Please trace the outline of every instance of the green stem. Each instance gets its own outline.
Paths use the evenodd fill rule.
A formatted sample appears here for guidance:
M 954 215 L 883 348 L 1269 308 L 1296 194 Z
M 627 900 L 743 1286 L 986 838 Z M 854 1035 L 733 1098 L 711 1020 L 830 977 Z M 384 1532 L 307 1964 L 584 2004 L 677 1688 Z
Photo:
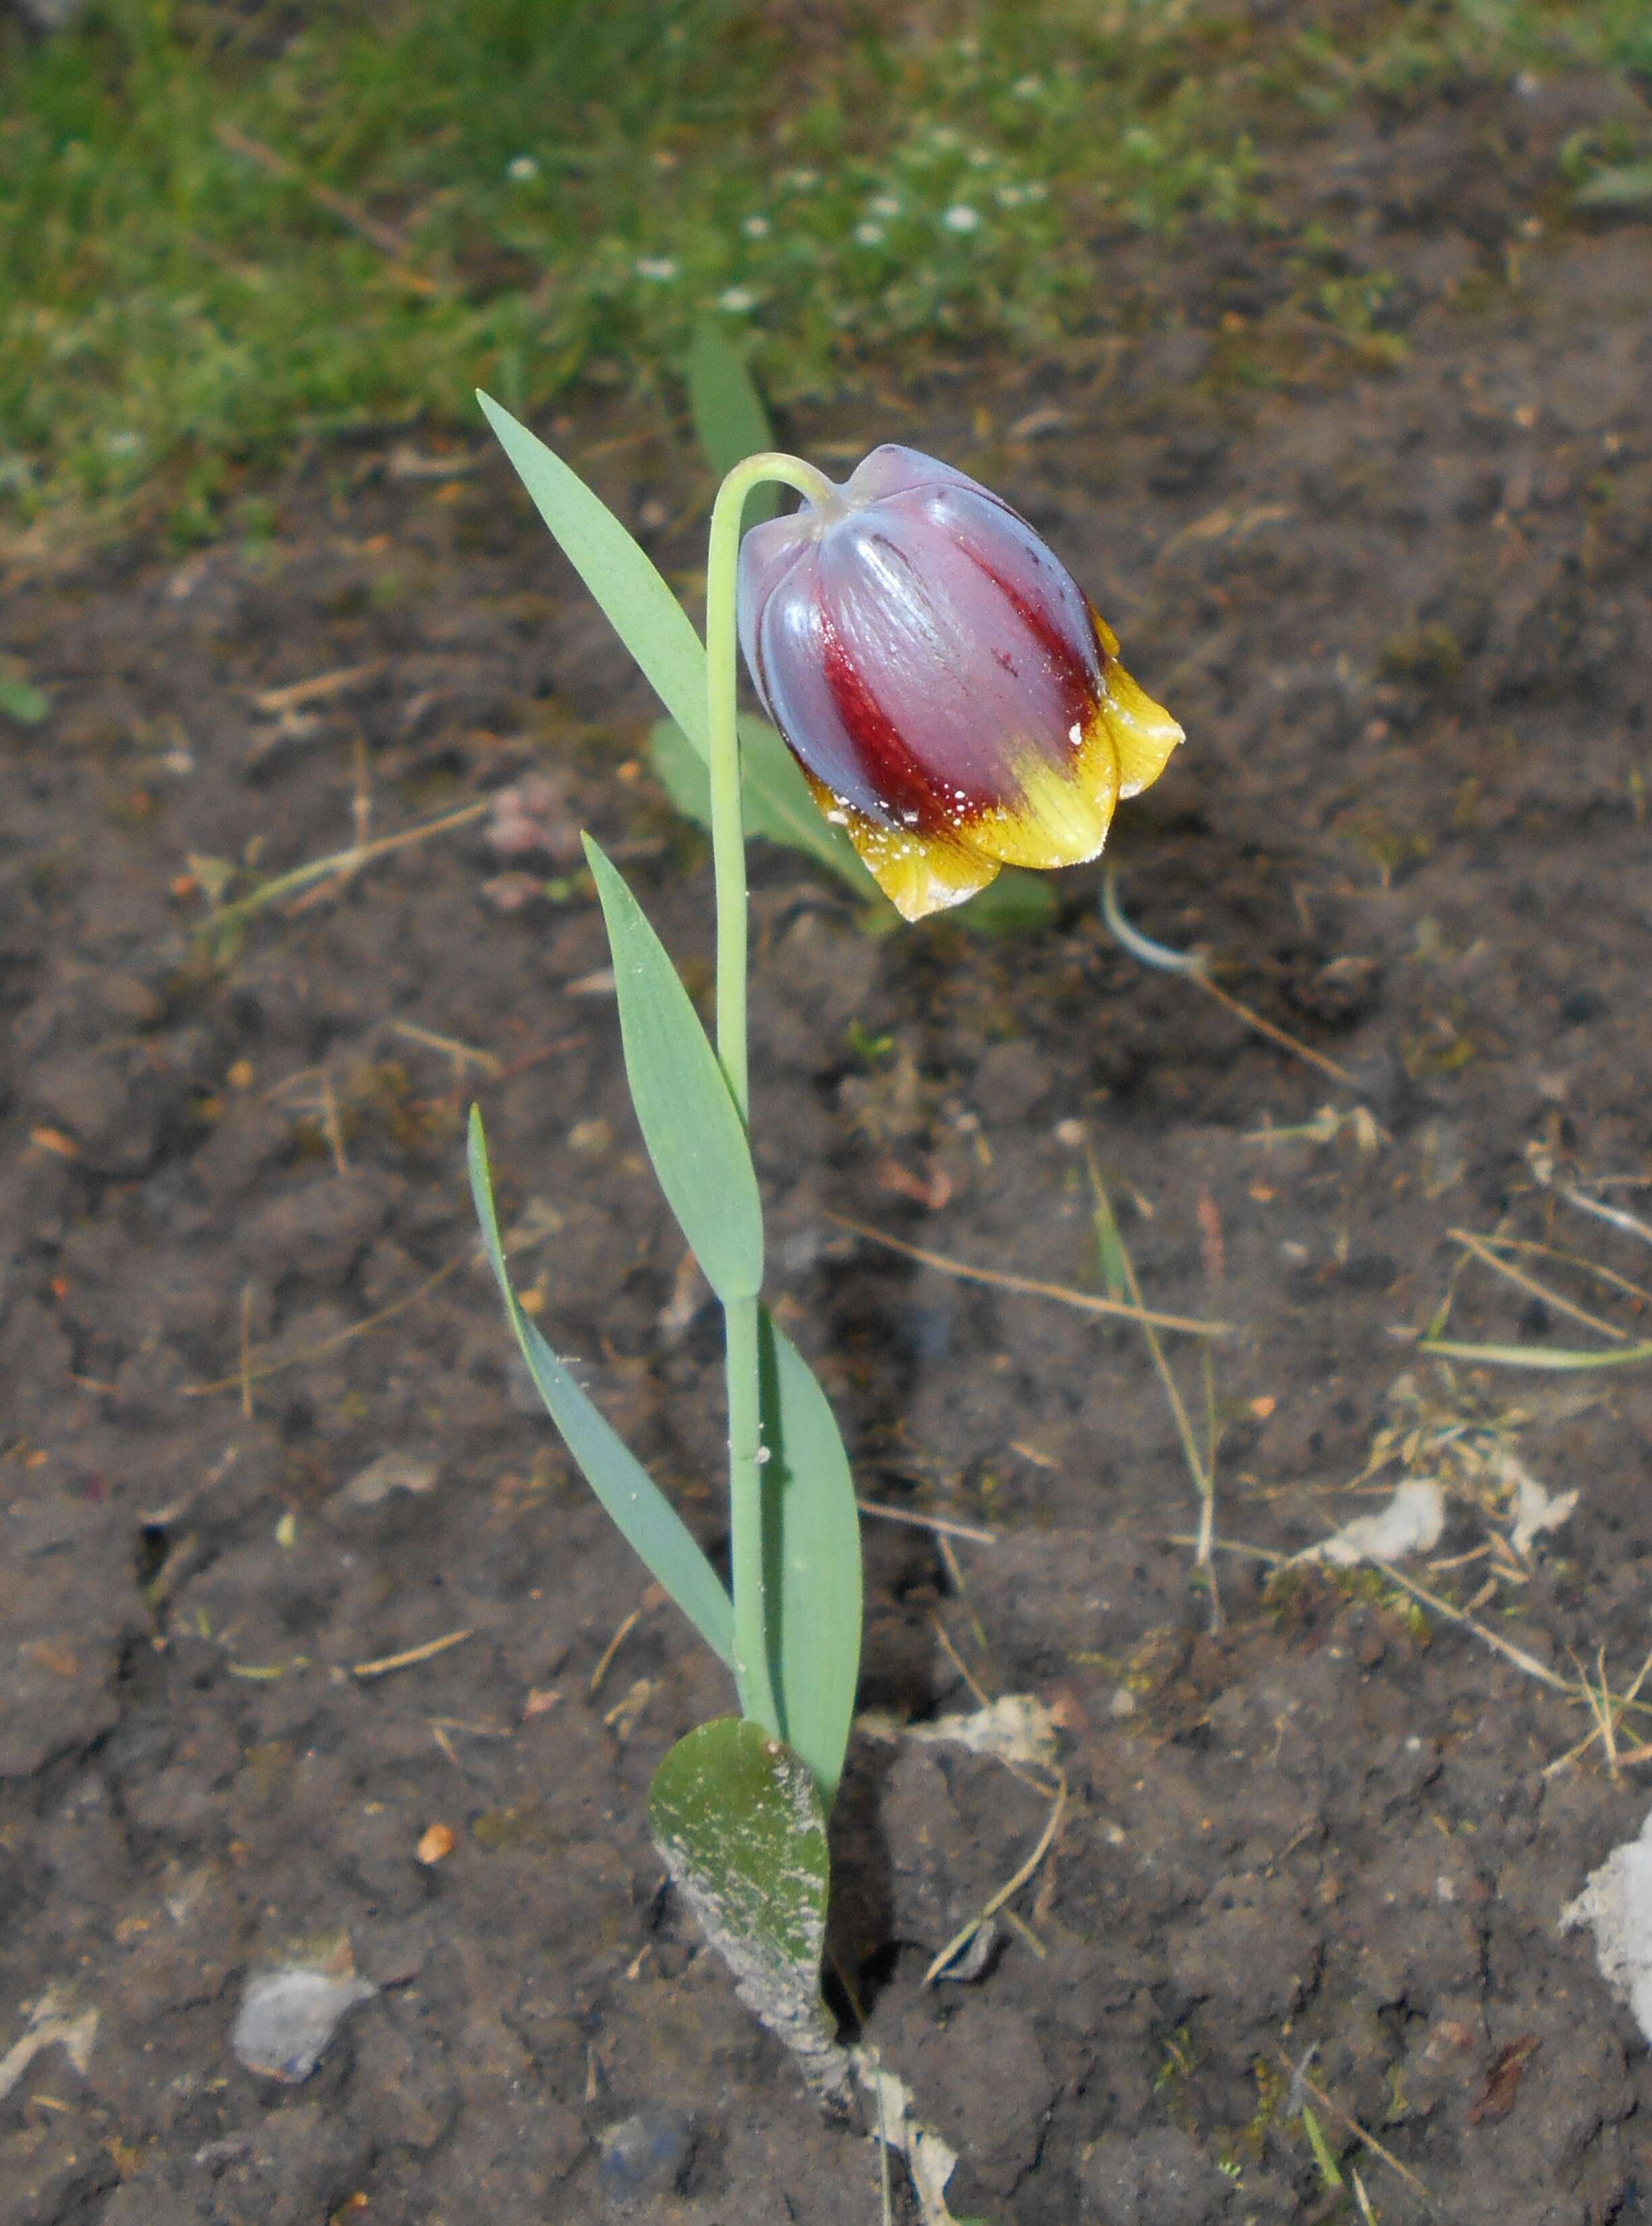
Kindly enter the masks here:
M 797 458 L 766 452 L 747 458 L 728 474 L 715 500 L 709 535 L 706 612 L 710 803 L 716 900 L 716 1017 L 718 1056 L 743 1120 L 748 1116 L 747 893 L 737 720 L 738 648 L 735 613 L 740 522 L 747 497 L 759 484 L 773 480 L 793 487 L 819 506 L 830 506 L 839 499 L 831 481 Z
M 747 900 L 737 718 L 737 569 L 741 518 L 747 497 L 757 485 L 772 480 L 791 487 L 822 508 L 836 504 L 836 491 L 823 474 L 795 457 L 770 453 L 747 458 L 728 474 L 716 497 L 710 529 L 707 581 L 708 715 L 711 817 L 716 914 L 716 1037 L 718 1058 L 742 1121 L 749 1122 L 749 1064 L 747 1034 Z M 781 1730 L 771 1659 L 768 1584 L 764 1556 L 761 1432 L 757 1301 L 753 1299 L 725 1303 L 726 1374 L 728 1418 L 731 1549 L 736 1681 L 742 1713 L 777 1738 Z

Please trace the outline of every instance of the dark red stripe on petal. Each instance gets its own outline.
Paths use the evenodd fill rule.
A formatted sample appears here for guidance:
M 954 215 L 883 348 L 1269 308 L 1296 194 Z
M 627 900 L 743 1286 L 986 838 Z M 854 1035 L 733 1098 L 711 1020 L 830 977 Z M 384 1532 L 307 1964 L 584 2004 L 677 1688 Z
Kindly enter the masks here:
M 1060 735 L 1037 738 L 1052 751 L 1063 746 L 1074 748 L 1070 729 L 1075 723 L 1082 728 L 1096 709 L 1100 693 L 1096 670 L 1057 624 L 1050 613 L 1032 602 L 1018 587 L 989 562 L 966 533 L 955 532 L 954 544 L 997 588 L 1046 657 L 1059 689 L 1068 729 Z M 996 647 L 992 653 L 1007 670 L 1014 671 L 1013 663 L 1007 652 Z
M 957 828 L 962 820 L 998 801 L 990 792 L 963 797 L 944 791 L 918 760 L 912 747 L 880 703 L 866 674 L 860 669 L 828 612 L 821 607 L 817 612 L 823 671 L 838 716 L 855 752 L 865 780 L 884 810 L 889 824 L 911 827 L 919 833 L 933 835 Z

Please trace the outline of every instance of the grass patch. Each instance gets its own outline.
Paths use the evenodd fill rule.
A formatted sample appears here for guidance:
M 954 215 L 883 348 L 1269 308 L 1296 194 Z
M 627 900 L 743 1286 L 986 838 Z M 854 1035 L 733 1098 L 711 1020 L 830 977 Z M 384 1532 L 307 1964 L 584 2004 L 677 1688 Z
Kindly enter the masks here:
M 882 364 L 982 342 L 1037 348 L 1108 321 L 1104 240 L 1126 230 L 1171 236 L 1189 220 L 1271 226 L 1260 147 L 1322 126 L 1357 99 L 1412 103 L 1448 82 L 1579 63 L 1652 72 L 1652 22 L 1642 0 L 1439 0 L 1354 10 L 1310 7 L 1259 28 L 1198 0 L 963 0 L 940 30 L 898 28 L 886 9 L 803 16 L 771 0 L 342 0 L 232 8 L 196 0 L 104 0 L 76 29 L 41 43 L 0 23 L 0 65 L 12 96 L 0 130 L 0 508 L 15 528 L 68 505 L 78 512 L 165 507 L 181 535 L 219 531 L 225 498 L 298 441 L 393 421 L 471 428 L 475 384 L 530 413 L 579 383 L 646 387 L 681 361 L 696 317 L 710 306 L 753 340 L 771 391 L 782 400 L 831 391 L 875 349 Z M 1331 315 L 1368 320 L 1370 303 L 1337 298 Z

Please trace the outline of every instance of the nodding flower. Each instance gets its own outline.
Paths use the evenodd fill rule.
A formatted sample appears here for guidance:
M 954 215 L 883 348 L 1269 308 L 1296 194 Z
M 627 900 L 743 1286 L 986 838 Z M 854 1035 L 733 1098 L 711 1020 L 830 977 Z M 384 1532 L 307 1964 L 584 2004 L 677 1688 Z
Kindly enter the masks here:
M 1045 869 L 1087 861 L 1102 851 L 1116 802 L 1151 785 L 1183 736 L 1181 728 L 1122 669 L 1116 639 L 1048 547 L 1007 504 L 966 475 L 904 446 L 881 445 L 842 484 L 747 533 L 739 561 L 739 624 L 746 663 L 763 706 L 795 754 L 827 818 L 842 826 L 886 895 L 908 920 L 963 901 L 992 881 L 1004 864 Z

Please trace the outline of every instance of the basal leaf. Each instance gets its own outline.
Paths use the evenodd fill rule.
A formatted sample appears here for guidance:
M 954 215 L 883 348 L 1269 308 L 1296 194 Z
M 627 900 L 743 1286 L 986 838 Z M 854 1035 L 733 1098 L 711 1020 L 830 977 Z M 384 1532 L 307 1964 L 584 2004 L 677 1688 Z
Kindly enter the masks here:
M 511 1288 L 499 1232 L 480 1114 L 473 1107 L 468 1133 L 468 1170 L 473 1198 L 489 1258 L 524 1360 L 548 1410 L 599 1501 L 654 1577 L 663 1585 L 714 1651 L 732 1668 L 734 1655 L 733 1616 L 728 1595 L 679 1516 L 523 1311 Z
M 478 393 L 481 408 L 548 526 L 661 701 L 702 756 L 707 747 L 706 675 L 703 645 L 680 603 L 632 535 L 569 467 L 487 395 Z
M 831 1408 L 807 1363 L 764 1312 L 759 1316 L 763 1440 L 770 1456 L 762 1471 L 767 1566 L 773 1607 L 772 1663 L 781 1730 L 787 1742 L 809 1765 L 829 1810 L 835 1797 L 853 1717 L 861 1657 L 862 1581 L 858 1514 L 850 1467 Z
M 762 1212 L 746 1131 L 720 1065 L 676 970 L 630 889 L 598 846 L 587 836 L 584 846 L 606 919 L 613 963 L 625 1059 L 633 1105 L 659 1184 L 711 1288 L 723 1301 L 753 1297 L 760 1288 L 763 1262 Z
M 848 2083 L 848 2058 L 837 2044 L 819 1991 L 829 1879 L 824 1816 L 818 1790 L 801 1758 L 750 1721 L 731 1716 L 700 1726 L 675 1746 L 658 1766 L 648 1797 L 651 1831 L 674 1884 L 689 1903 L 703 1931 L 730 1967 L 741 2002 L 791 2049 L 812 2088 L 821 2096 L 841 2096 Z
M 690 413 L 698 441 L 709 465 L 720 479 L 747 456 L 772 449 L 776 442 L 767 413 L 745 360 L 720 318 L 705 314 L 696 321 L 687 366 L 687 383 Z M 747 526 L 773 517 L 778 509 L 779 490 L 771 483 L 753 489 L 746 500 L 744 519 Z

